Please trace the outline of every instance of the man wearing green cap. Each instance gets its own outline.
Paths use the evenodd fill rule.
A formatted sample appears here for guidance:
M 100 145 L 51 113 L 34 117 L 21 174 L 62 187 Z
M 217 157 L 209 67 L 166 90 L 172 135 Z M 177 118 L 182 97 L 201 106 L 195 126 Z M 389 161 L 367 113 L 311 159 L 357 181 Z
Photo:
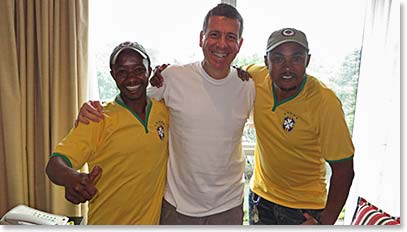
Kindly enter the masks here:
M 149 75 L 151 71 L 149 56 L 141 45 L 135 42 L 125 42 L 118 45 L 113 51 L 110 57 L 111 74 L 121 92 L 116 99 L 105 106 L 104 115 L 105 119 L 99 123 L 92 122 L 88 126 L 81 124 L 71 130 L 67 136 L 56 146 L 47 165 L 46 171 L 51 181 L 58 185 L 65 187 L 65 198 L 75 204 L 89 201 L 88 224 L 121 225 L 144 224 L 159 224 L 161 206 L 166 180 L 166 168 L 168 156 L 168 112 L 164 104 L 147 97 L 146 90 Z M 86 162 L 92 171 L 88 174 L 77 172 Z
M 255 151 L 255 166 L 250 185 L 249 202 L 249 224 L 334 224 L 347 198 L 354 174 L 353 165 L 354 148 L 348 128 L 345 121 L 341 103 L 334 93 L 321 82 L 313 76 L 306 74 L 306 68 L 310 62 L 310 57 L 307 39 L 304 33 L 293 28 L 284 28 L 272 33 L 268 40 L 264 66 L 251 65 L 247 69 L 255 81 L 256 89 L 256 100 L 254 106 L 254 121 L 257 139 Z M 327 194 L 325 160 L 331 166 L 332 173 Z

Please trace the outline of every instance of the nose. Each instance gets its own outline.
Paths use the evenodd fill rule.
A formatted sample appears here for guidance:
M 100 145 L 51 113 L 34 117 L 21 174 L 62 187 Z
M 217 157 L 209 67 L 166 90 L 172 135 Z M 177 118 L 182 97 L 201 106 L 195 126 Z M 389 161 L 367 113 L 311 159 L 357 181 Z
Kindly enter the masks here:
M 133 71 L 129 71 L 131 72 L 128 72 L 127 79 L 132 80 L 138 79 L 138 75 Z
M 220 36 L 217 41 L 217 46 L 221 48 L 227 47 L 226 46 L 226 37 L 224 36 Z
M 284 64 L 283 69 L 286 71 L 290 71 L 292 66 L 291 67 L 291 62 L 285 61 Z
M 292 69 L 293 65 L 293 63 L 291 59 L 284 59 L 283 68 L 284 70 L 288 71 Z

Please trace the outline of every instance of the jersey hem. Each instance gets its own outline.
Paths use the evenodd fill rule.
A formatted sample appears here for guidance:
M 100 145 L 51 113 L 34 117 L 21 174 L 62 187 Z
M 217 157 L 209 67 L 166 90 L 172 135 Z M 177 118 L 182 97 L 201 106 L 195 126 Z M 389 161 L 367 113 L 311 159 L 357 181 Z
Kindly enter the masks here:
M 317 210 L 324 209 L 325 207 L 326 202 L 324 202 L 320 205 L 313 204 L 305 205 L 297 205 L 287 204 L 283 202 L 269 199 L 269 198 L 264 197 L 262 192 L 260 192 L 260 193 L 256 190 L 251 189 L 251 191 L 259 196 L 265 200 L 266 200 L 275 204 L 277 204 L 285 207 L 297 209 L 308 209 Z

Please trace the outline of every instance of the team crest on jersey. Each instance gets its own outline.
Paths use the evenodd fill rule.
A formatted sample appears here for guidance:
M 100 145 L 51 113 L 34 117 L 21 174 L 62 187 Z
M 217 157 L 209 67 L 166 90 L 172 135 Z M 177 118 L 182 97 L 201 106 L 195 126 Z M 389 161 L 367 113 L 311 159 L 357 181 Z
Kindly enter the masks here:
M 158 135 L 160 139 L 160 140 L 164 140 L 165 136 L 165 123 L 163 121 L 159 121 L 155 123 L 156 130 Z
M 285 131 L 290 132 L 294 129 L 296 122 L 297 118 L 295 114 L 291 112 L 287 112 L 283 114 L 285 115 L 283 122 L 282 127 Z

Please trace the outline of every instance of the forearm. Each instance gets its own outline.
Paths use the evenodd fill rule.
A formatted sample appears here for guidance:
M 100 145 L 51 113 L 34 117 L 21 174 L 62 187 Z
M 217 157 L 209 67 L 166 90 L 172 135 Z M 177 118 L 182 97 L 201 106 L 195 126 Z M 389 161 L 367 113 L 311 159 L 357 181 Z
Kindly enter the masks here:
M 333 171 L 330 181 L 330 185 L 329 190 L 327 202 L 325 209 L 322 212 L 319 220 L 320 220 L 321 224 L 329 224 L 331 225 L 335 223 L 347 199 L 354 175 L 353 169 L 347 172 L 337 172 Z
M 57 185 L 66 186 L 68 180 L 72 178 L 70 177 L 77 172 L 76 171 L 69 167 L 67 163 L 61 157 L 55 156 L 50 158 L 50 160 L 49 160 L 46 168 L 46 172 L 50 180 Z

